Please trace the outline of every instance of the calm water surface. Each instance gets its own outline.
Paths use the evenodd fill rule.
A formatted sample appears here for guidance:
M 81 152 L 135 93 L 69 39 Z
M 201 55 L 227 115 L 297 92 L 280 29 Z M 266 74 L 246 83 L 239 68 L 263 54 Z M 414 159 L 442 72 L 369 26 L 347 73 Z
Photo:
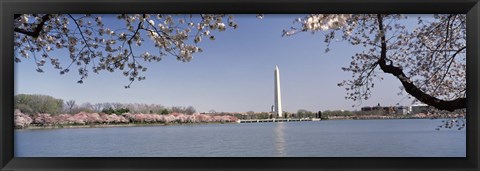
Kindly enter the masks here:
M 312 122 L 268 123 L 224 124 L 189 125 L 138 127 L 56 129 L 46 130 L 15 130 L 15 157 L 67 157 L 71 156 L 98 157 L 180 157 L 195 156 L 268 157 L 410 157 L 466 157 L 466 130 L 447 129 L 436 131 L 436 127 L 441 124 L 441 120 L 415 119 L 407 120 L 344 120 Z

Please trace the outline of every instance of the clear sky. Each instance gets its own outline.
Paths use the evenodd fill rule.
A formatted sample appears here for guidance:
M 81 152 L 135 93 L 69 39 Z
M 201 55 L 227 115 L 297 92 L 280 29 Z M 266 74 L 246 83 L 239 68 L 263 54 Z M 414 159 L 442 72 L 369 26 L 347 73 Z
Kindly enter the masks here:
M 76 68 L 72 68 L 70 73 L 62 75 L 47 62 L 44 68 L 44 73 L 37 73 L 33 60 L 25 60 L 15 65 L 15 94 L 43 94 L 66 100 L 74 99 L 79 104 L 86 102 L 94 103 L 105 102 L 137 103 L 160 104 L 166 106 L 194 106 L 198 112 L 207 112 L 212 109 L 217 111 L 236 112 L 244 112 L 252 110 L 256 112 L 269 111 L 274 103 L 274 68 L 277 64 L 280 71 L 283 111 L 294 112 L 301 108 L 313 111 L 323 110 L 354 110 L 364 106 L 372 106 L 378 103 L 382 105 L 408 105 L 412 103 L 404 96 L 398 96 L 400 82 L 390 75 L 383 74 L 385 79 L 377 82 L 371 98 L 360 103 L 345 99 L 346 92 L 344 87 L 338 87 L 337 83 L 347 79 L 351 79 L 351 74 L 340 69 L 349 65 L 352 55 L 363 50 L 361 47 L 356 47 L 343 42 L 333 42 L 330 53 L 324 53 L 325 45 L 322 34 L 301 33 L 290 37 L 282 37 L 282 30 L 290 28 L 294 19 L 305 15 L 267 15 L 262 20 L 258 19 L 253 15 L 235 15 L 235 20 L 239 26 L 237 30 L 230 28 L 223 32 L 214 32 L 217 39 L 213 41 L 205 39 L 198 45 L 205 51 L 195 54 L 191 62 L 184 63 L 171 56 L 165 57 L 161 62 L 154 62 L 144 65 L 149 68 L 145 75 L 147 79 L 143 81 L 133 83 L 130 89 L 125 89 L 124 85 L 129 83 L 128 78 L 123 76 L 121 70 L 111 73 L 103 71 L 99 75 L 91 72 L 83 84 L 78 84 L 79 76 Z M 108 24 L 120 21 L 112 16 L 106 15 L 102 18 Z M 408 22 L 413 28 L 417 18 L 413 15 Z M 143 51 L 158 52 L 153 48 L 145 46 Z M 65 53 L 60 51 L 51 54 L 68 57 Z M 69 64 L 64 61 L 63 66 Z

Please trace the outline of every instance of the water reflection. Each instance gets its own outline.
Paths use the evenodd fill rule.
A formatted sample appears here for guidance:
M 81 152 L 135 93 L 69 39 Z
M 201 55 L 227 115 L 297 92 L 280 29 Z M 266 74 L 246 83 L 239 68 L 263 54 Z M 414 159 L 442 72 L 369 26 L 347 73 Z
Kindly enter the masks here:
M 277 124 L 276 122 L 276 127 L 274 128 L 275 138 L 275 144 L 276 156 L 279 157 L 285 157 L 286 155 L 285 149 L 285 145 L 284 130 L 283 132 L 284 127 L 284 123 L 282 122 L 278 122 Z

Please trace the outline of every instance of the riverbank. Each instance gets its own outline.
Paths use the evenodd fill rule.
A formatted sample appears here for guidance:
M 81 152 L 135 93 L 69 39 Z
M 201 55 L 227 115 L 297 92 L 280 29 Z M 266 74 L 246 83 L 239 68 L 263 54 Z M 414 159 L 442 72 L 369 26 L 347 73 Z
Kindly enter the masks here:
M 213 115 L 199 114 L 187 115 L 179 113 L 174 113 L 165 115 L 153 114 L 133 114 L 127 113 L 119 115 L 111 114 L 86 113 L 82 112 L 75 114 L 63 114 L 55 115 L 45 114 L 27 115 L 17 111 L 15 113 L 15 129 L 50 129 L 73 128 L 99 128 L 122 127 L 149 126 L 187 125 L 206 124 L 237 123 L 239 119 L 233 116 L 223 115 Z M 375 120 L 398 119 L 442 119 L 465 118 L 465 114 L 430 114 L 418 113 L 420 114 L 408 115 L 382 115 L 338 116 L 323 116 L 321 120 Z M 288 120 L 296 120 L 295 118 L 291 118 Z M 308 120 L 311 118 L 302 118 Z
M 118 124 L 101 124 L 81 125 L 58 125 L 38 126 L 34 125 L 32 126 L 21 128 L 15 128 L 18 130 L 35 130 L 50 129 L 79 128 L 104 128 L 125 127 L 145 127 L 166 126 L 170 126 L 191 125 L 196 125 L 217 124 L 228 124 L 237 123 L 235 122 L 210 122 L 208 123 L 167 123 L 169 124 L 163 123 L 138 123 Z
M 465 114 L 461 114 L 443 115 L 429 115 L 424 114 L 420 115 L 404 115 L 392 116 L 378 115 L 374 115 L 354 116 L 329 116 L 321 119 L 324 120 L 369 120 L 388 119 L 440 119 L 459 118 L 465 118 Z
M 104 128 L 127 127 L 147 127 L 168 126 L 172 126 L 191 125 L 195 125 L 218 124 L 235 124 L 239 123 L 238 121 L 236 122 L 218 122 L 196 123 L 138 123 L 116 124 L 101 124 L 79 125 L 46 125 L 48 126 L 33 125 L 26 127 L 20 128 L 16 127 L 17 130 L 32 130 L 53 129 L 58 129 L 81 128 Z M 349 117 L 351 118 L 343 117 L 334 117 L 336 118 L 322 119 L 323 120 L 378 120 L 382 120 L 405 119 L 450 119 L 446 117 L 442 118 L 435 118 L 429 117 L 430 118 L 407 117 L 390 117 L 386 118 L 380 117 Z M 249 122 L 252 123 L 254 122 Z

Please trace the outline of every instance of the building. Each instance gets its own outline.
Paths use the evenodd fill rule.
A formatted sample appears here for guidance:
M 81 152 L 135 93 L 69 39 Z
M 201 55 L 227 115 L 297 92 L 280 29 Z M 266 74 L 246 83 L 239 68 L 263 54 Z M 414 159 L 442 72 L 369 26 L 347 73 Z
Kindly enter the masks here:
M 411 112 L 411 107 L 407 106 L 380 106 L 380 104 L 376 105 L 378 106 L 366 106 L 361 108 L 361 111 L 367 112 L 380 111 L 384 114 L 404 114 L 404 115 L 412 113 Z
M 426 113 L 431 113 L 434 108 L 425 104 L 416 104 L 411 106 L 411 114 Z
M 372 107 L 366 106 L 364 107 L 363 108 L 362 106 L 361 111 L 372 111 L 373 110 Z
M 406 115 L 411 113 L 411 106 L 399 106 L 397 107 L 396 108 L 396 114 L 399 114 Z

